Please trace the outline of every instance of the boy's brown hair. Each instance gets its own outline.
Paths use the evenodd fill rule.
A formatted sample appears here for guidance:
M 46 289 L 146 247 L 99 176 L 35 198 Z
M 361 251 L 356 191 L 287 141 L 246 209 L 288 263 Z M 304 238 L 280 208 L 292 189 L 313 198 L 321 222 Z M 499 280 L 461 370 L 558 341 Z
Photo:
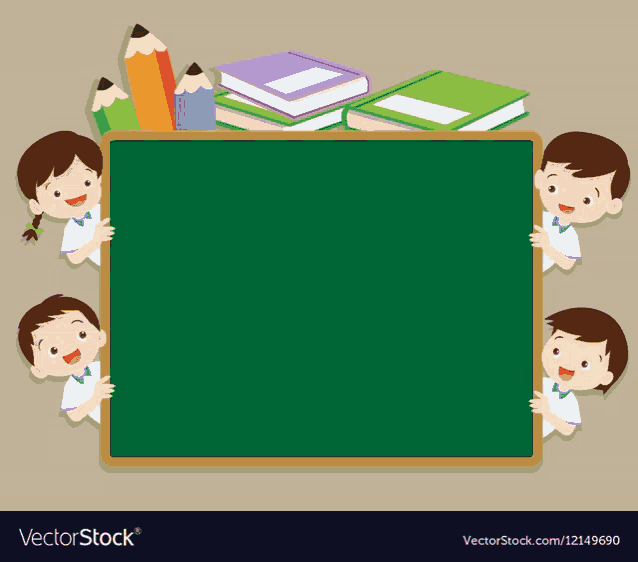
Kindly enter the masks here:
M 103 158 L 99 146 L 92 140 L 70 131 L 60 131 L 48 135 L 38 140 L 25 151 L 18 164 L 17 175 L 20 188 L 27 198 L 37 200 L 36 188 L 43 184 L 53 173 L 56 178 L 69 169 L 76 156 L 88 167 L 95 171 L 100 178 L 103 167 Z M 38 241 L 37 231 L 42 215 L 36 215 L 30 228 L 22 234 L 27 241 L 33 238 Z
M 18 341 L 21 351 L 30 364 L 34 366 L 33 339 L 33 333 L 40 325 L 44 324 L 69 311 L 78 311 L 82 313 L 90 323 L 99 330 L 100 328 L 99 319 L 93 310 L 84 302 L 74 298 L 58 294 L 52 296 L 30 309 L 22 318 L 18 327 Z
M 577 178 L 585 178 L 601 176 L 615 172 L 611 185 L 611 199 L 622 198 L 628 187 L 630 176 L 630 172 L 627 157 L 622 148 L 611 140 L 599 135 L 583 132 L 569 132 L 560 135 L 552 140 L 545 149 L 542 161 L 541 169 L 544 170 L 548 162 L 560 164 L 568 164 L 565 169 L 576 170 L 572 175 Z
M 589 308 L 571 308 L 554 314 L 546 318 L 553 330 L 552 335 L 558 330 L 576 336 L 577 340 L 589 343 L 597 343 L 606 342 L 605 354 L 609 354 L 609 370 L 613 376 L 612 382 L 607 385 L 599 385 L 595 390 L 600 390 L 605 394 L 615 383 L 624 371 L 628 361 L 628 344 L 622 329 L 612 317 L 598 310 Z

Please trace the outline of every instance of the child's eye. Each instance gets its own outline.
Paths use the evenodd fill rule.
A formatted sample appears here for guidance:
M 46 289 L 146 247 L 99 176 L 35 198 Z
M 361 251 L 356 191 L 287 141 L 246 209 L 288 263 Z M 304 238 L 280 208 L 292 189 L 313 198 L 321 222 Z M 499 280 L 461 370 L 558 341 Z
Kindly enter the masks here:
M 82 331 L 78 333 L 77 337 L 79 341 L 85 341 L 87 337 L 87 336 L 86 332 Z
M 91 181 L 90 180 L 86 180 L 85 182 L 85 186 L 89 187 L 91 185 Z
M 582 361 L 581 365 L 583 370 L 589 370 L 590 366 L 588 362 L 586 361 Z
M 553 350 L 553 354 L 555 357 L 559 357 L 561 352 L 559 348 L 554 348 Z
M 58 353 L 58 349 L 55 347 L 51 347 L 48 352 L 50 357 L 54 358 L 56 357 Z
M 548 191 L 551 193 L 556 193 L 557 191 L 557 187 L 555 185 L 551 185 L 548 187 Z
M 59 198 L 61 196 L 61 192 L 58 190 L 57 190 L 54 192 L 54 196 L 57 198 Z
M 590 197 L 586 197 L 583 199 L 583 203 L 588 206 L 592 204 L 592 199 Z

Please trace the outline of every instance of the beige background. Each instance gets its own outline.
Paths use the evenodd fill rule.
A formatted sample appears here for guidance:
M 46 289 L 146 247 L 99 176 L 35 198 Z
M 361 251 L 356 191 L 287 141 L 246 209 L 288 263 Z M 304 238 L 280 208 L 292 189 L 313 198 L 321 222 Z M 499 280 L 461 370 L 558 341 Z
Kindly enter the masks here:
M 183 471 L 109 471 L 98 462 L 98 430 L 87 421 L 74 428 L 58 412 L 64 382 L 37 382 L 30 376 L 16 345 L 16 327 L 24 311 L 53 293 L 66 293 L 98 307 L 98 272 L 88 263 L 74 269 L 58 256 L 64 224 L 44 218 L 41 242 L 25 246 L 19 239 L 30 216 L 14 175 L 20 156 L 32 142 L 53 131 L 67 129 L 89 136 L 96 132 L 85 111 L 97 79 L 104 76 L 128 90 L 117 59 L 128 29 L 138 21 L 168 45 L 176 74 L 195 60 L 206 70 L 221 63 L 292 49 L 368 71 L 374 92 L 431 69 L 441 69 L 531 91 L 527 106 L 532 115 L 512 128 L 538 130 L 545 143 L 564 131 L 581 130 L 607 135 L 626 149 L 631 165 L 638 170 L 636 29 L 638 9 L 629 2 L 403 2 L 399 1 L 237 2 L 153 1 L 132 9 L 127 2 L 112 0 L 107 3 L 70 2 L 13 4 L 0 33 L 5 80 L 2 92 L 4 131 L 0 161 L 5 193 L 1 206 L 2 275 L 0 451 L 0 509 L 635 509 L 638 505 L 636 420 L 638 385 L 633 372 L 633 352 L 625 376 L 606 398 L 592 392 L 579 400 L 585 428 L 567 441 L 556 435 L 544 443 L 545 460 L 536 471 L 508 472 L 450 470 L 302 471 Z M 544 278 L 544 315 L 573 306 L 592 306 L 610 313 L 623 325 L 633 351 L 638 337 L 635 290 L 638 261 L 633 247 L 638 231 L 635 187 L 629 190 L 621 216 L 578 231 L 585 260 L 569 276 L 555 270 Z M 485 219 L 502 221 L 505 233 L 510 210 L 505 193 L 485 193 Z M 520 366 L 500 365 L 486 385 L 503 384 Z M 139 236 L 140 247 L 155 225 L 172 220 L 168 217 L 144 217 L 145 227 Z M 469 247 L 494 257 L 479 231 Z M 485 321 L 498 335 L 499 318 Z M 440 399 L 435 389 L 424 401 Z

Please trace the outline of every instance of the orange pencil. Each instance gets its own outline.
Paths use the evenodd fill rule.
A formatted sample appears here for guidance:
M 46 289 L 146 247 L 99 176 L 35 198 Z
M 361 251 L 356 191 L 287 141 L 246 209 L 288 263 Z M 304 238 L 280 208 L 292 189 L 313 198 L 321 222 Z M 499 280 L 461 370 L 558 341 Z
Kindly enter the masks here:
M 175 79 L 167 47 L 152 34 L 137 23 L 134 28 L 126 50 L 125 59 L 129 80 L 138 120 L 142 130 L 161 131 L 171 131 L 175 129 L 174 106 L 174 91 L 176 87 Z

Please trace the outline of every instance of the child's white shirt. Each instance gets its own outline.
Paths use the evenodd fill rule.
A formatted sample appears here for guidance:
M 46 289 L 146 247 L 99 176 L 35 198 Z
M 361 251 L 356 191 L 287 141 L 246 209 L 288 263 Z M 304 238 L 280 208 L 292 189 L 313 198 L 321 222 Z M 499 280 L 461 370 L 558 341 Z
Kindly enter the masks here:
M 85 403 L 92 398 L 96 384 L 100 379 L 100 361 L 91 363 L 84 372 L 78 375 L 71 375 L 65 385 L 60 411 L 63 412 L 68 412 L 73 410 Z M 94 410 L 88 415 L 100 424 L 100 405 L 98 404 Z
M 582 260 L 580 247 L 577 233 L 572 225 L 565 226 L 561 226 L 557 217 L 546 211 L 543 214 L 543 229 L 548 233 L 551 247 L 573 260 Z M 555 262 L 544 253 L 543 256 L 543 272 L 553 266 Z
M 93 239 L 96 225 L 100 222 L 100 204 L 97 204 L 95 207 L 84 214 L 82 219 L 70 219 L 65 228 L 60 254 L 66 254 L 73 253 L 88 243 Z M 90 259 L 99 266 L 100 264 L 100 247 L 88 256 Z
M 549 408 L 552 413 L 571 425 L 578 426 L 582 425 L 577 399 L 572 391 L 564 393 L 559 390 L 557 383 L 547 377 L 543 377 L 543 394 L 548 398 Z M 552 433 L 555 429 L 553 425 L 543 418 L 543 438 Z

